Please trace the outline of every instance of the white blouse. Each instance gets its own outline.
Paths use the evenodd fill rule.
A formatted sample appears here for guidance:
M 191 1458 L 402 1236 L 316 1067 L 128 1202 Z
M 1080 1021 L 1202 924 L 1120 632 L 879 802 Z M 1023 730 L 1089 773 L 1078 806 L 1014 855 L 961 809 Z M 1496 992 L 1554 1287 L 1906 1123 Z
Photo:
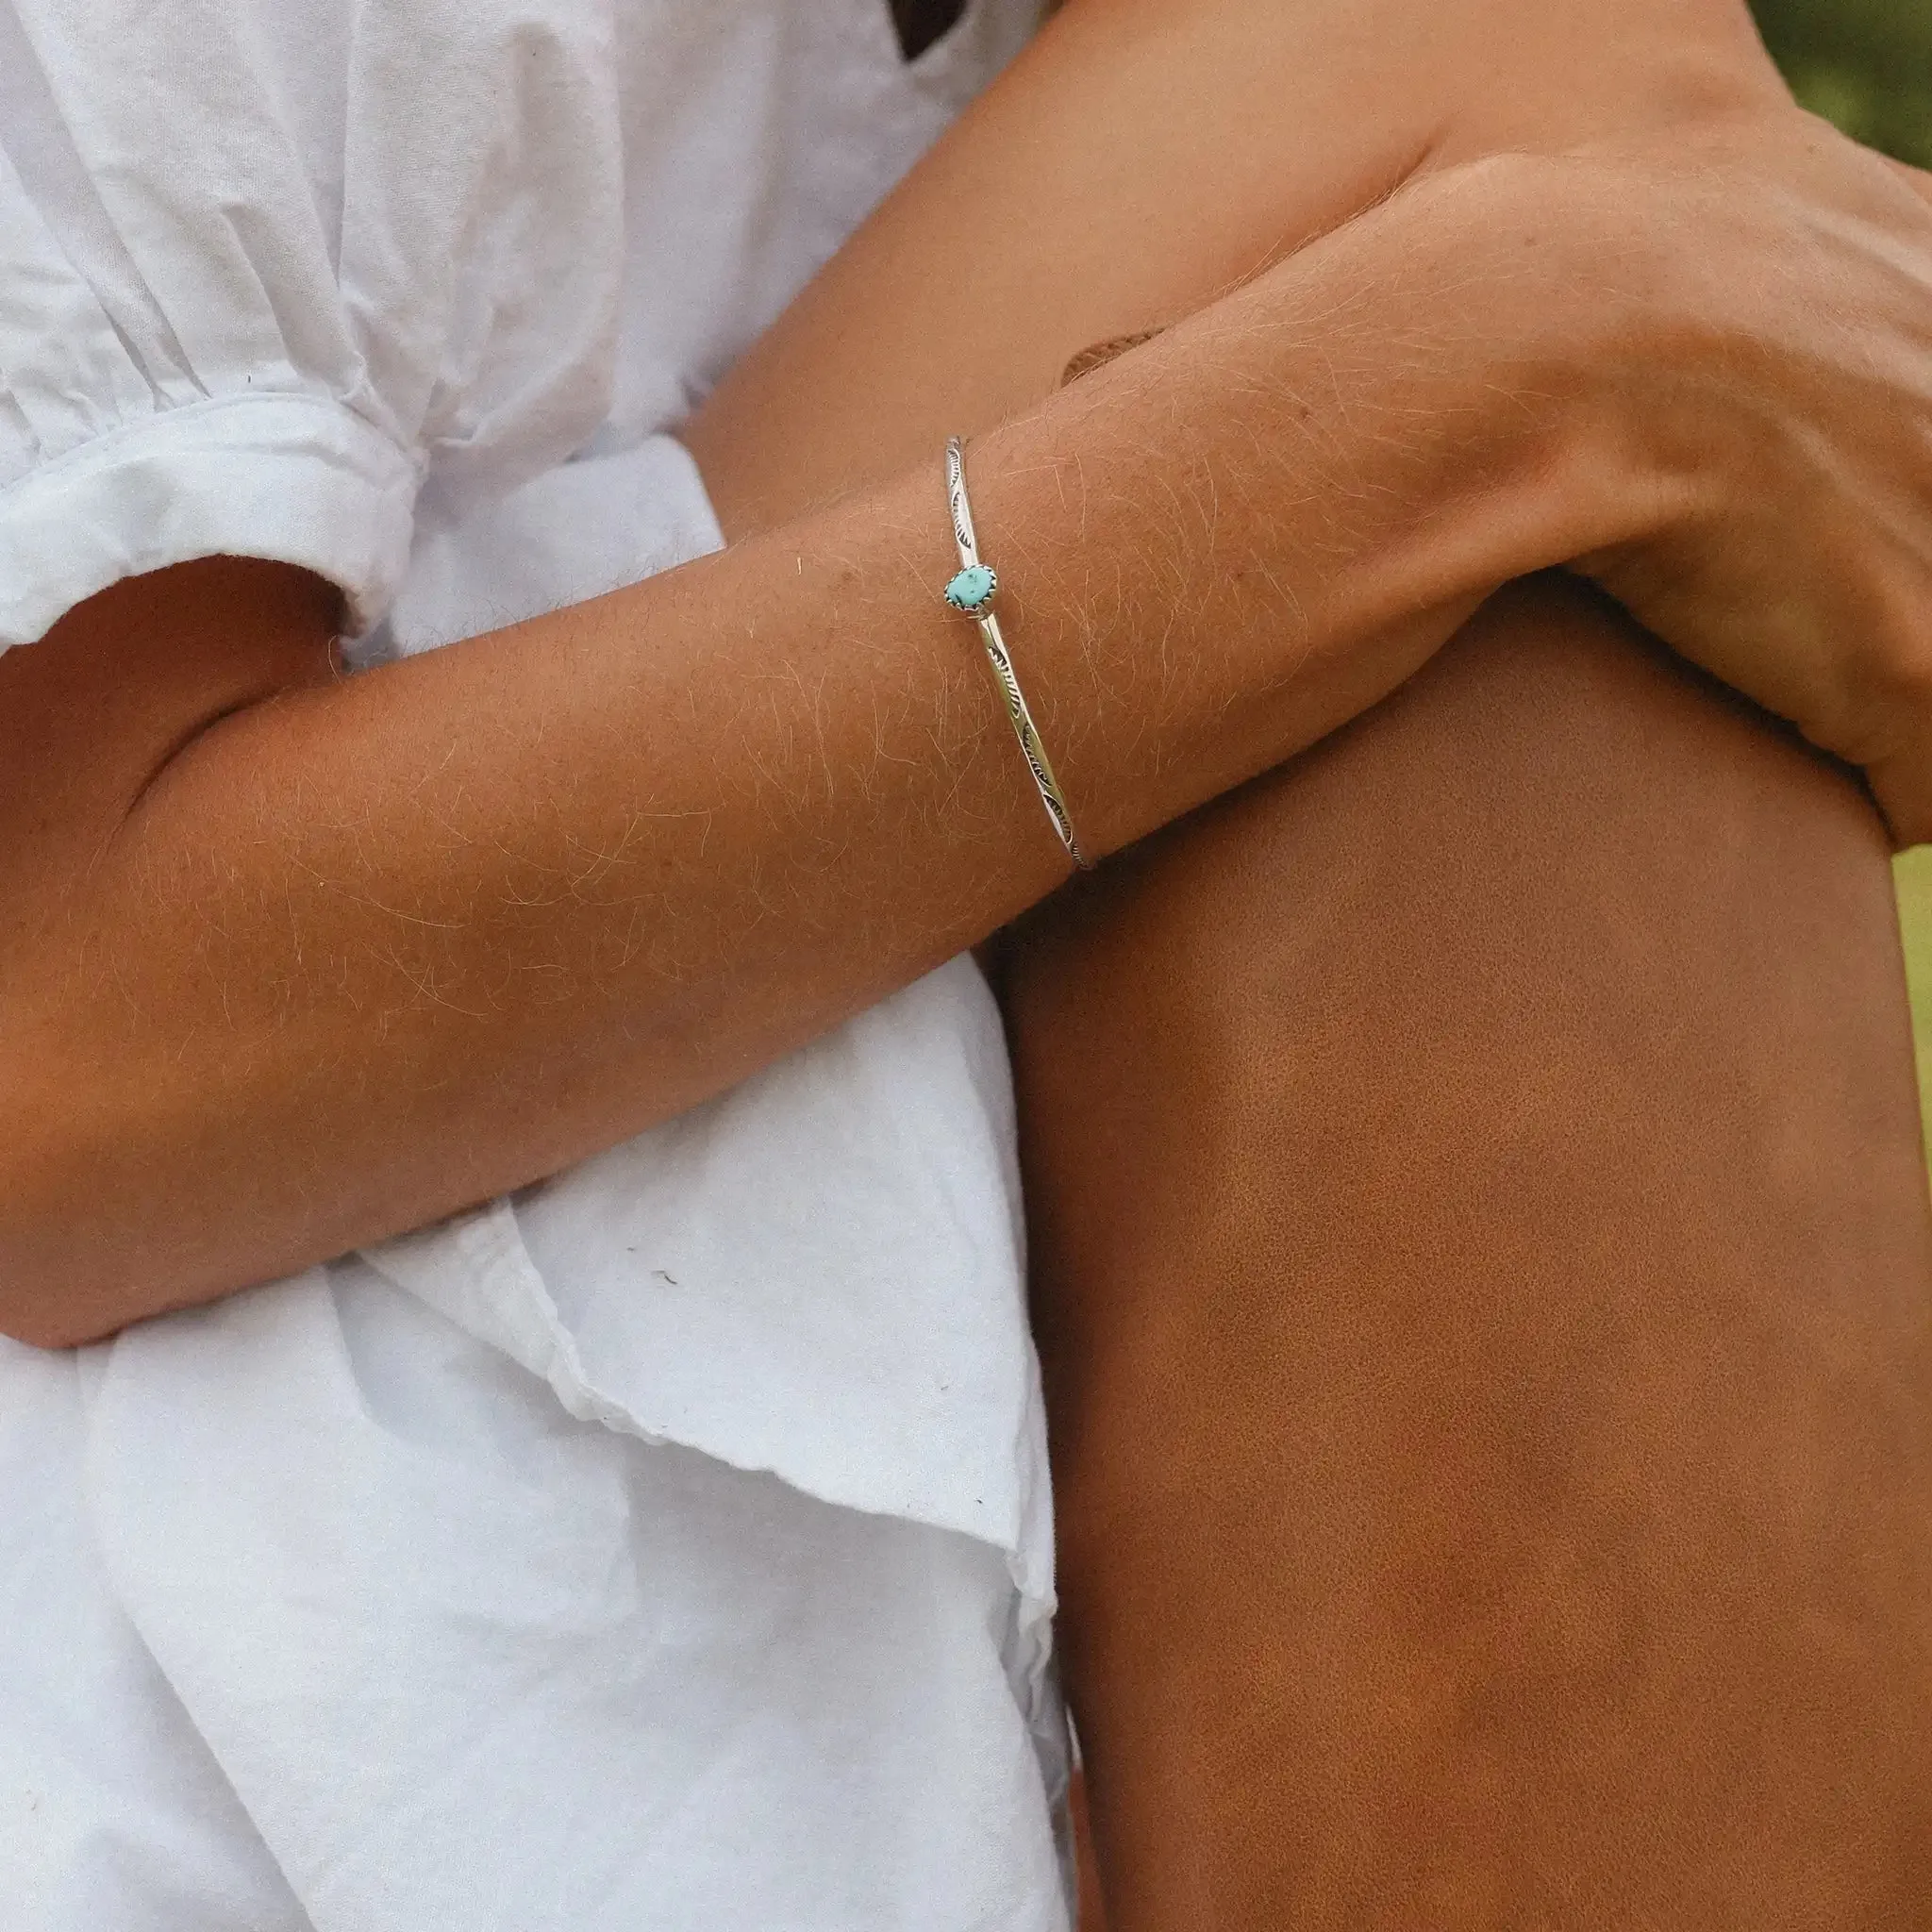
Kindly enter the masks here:
M 9 1932 L 535 1932 L 535 1928 L 1062 1928 L 1063 1727 L 1050 1680 L 1051 1533 L 1040 1398 L 1024 1318 L 1010 1094 L 996 1011 L 963 958 L 710 1104 L 510 1200 L 69 1357 L 0 1342 L 0 1914 Z M 304 564 L 346 591 L 364 659 L 435 647 L 670 567 L 721 541 L 694 466 L 666 434 L 1032 28 L 1038 0 L 974 0 L 958 28 L 908 66 L 878 0 L 0 0 L 0 650 L 38 639 L 77 601 L 125 575 L 219 552 Z

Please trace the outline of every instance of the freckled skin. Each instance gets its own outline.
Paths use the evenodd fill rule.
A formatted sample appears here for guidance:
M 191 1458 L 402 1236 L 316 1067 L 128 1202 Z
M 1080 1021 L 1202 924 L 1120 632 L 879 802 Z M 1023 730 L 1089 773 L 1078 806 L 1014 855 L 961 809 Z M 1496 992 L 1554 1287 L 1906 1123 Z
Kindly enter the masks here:
M 1855 791 L 1657 658 L 1576 589 L 1553 579 L 1487 608 L 1397 700 L 1298 763 L 1184 822 L 1050 903 L 987 953 L 1016 1051 L 1037 1320 L 1047 1379 L 1061 1540 L 1061 1655 L 1094 1789 L 1099 1857 L 1082 1818 L 1082 1932 L 1160 1927 L 1918 1927 L 1932 1907 L 1932 1821 L 1921 1741 L 1932 1729 L 1932 1255 L 1882 833 Z M 740 399 L 800 415 L 789 458 L 831 477 L 858 455 L 829 331 L 809 316 L 696 436 L 733 489 L 729 427 Z M 1026 263 L 1029 330 L 1069 336 L 1163 306 L 1144 288 Z M 1403 131 L 1384 115 L 1312 120 L 1322 159 L 1280 164 L 1307 205 L 1276 215 L 1296 229 L 1360 191 L 1359 143 Z M 1436 140 L 1469 146 L 1524 108 L 1451 63 Z M 998 304 L 928 317 L 914 360 L 969 368 Z M 1074 382 L 1158 333 L 1141 327 L 1076 351 L 1060 377 Z M 901 312 L 886 266 L 837 308 Z M 1226 206 L 1185 169 L 1149 192 Z M 957 425 L 971 391 L 934 410 L 926 434 Z
M 55 1346 L 273 1276 L 540 1176 L 714 1092 L 1048 897 L 1066 866 L 944 585 L 942 438 L 972 434 L 976 514 L 1007 574 L 1014 654 L 1086 837 L 1117 853 L 1292 758 L 1405 686 L 1358 730 L 1130 858 L 1083 900 L 1093 941 L 1022 957 L 1011 986 L 1067 1530 L 1070 1683 L 1091 1733 L 1097 1831 L 1119 1931 L 1233 1924 L 1920 1926 L 1924 1923 L 1924 1460 L 1923 1182 L 1889 1052 L 1903 1043 L 1878 834 L 1857 800 L 1799 766 L 1700 759 L 1708 694 L 1637 676 L 1644 650 L 1571 595 L 1489 606 L 1499 586 L 1554 562 L 1585 563 L 1669 637 L 1865 764 L 1901 836 L 1932 823 L 1911 613 L 1932 608 L 1922 550 L 1932 216 L 1923 188 L 1794 116 L 1730 1 L 1277 7 L 1093 0 L 1068 7 L 688 425 L 733 549 L 611 597 L 345 682 L 333 675 L 330 599 L 298 574 L 219 559 L 118 587 L 0 668 L 0 1326 Z M 1714 862 L 1764 848 L 1842 900 L 1829 923 L 1728 925 L 1681 838 Z M 932 263 L 968 210 L 1007 237 L 964 284 Z M 1782 1019 L 1774 1053 L 1725 1032 L 1731 981 Z M 1615 826 L 1600 865 L 1557 864 L 1549 833 Z M 1055 394 L 1083 347 L 1173 325 Z M 1671 1122 L 1682 1162 L 1645 1170 L 1649 1112 Z M 1837 1045 L 1790 989 L 1834 984 Z M 1563 1025 L 1598 1054 L 1557 1079 Z M 1646 942 L 1645 1001 L 1611 968 Z M 1068 1102 L 1041 1074 L 1089 1067 Z M 1379 897 L 1369 859 L 1413 888 Z

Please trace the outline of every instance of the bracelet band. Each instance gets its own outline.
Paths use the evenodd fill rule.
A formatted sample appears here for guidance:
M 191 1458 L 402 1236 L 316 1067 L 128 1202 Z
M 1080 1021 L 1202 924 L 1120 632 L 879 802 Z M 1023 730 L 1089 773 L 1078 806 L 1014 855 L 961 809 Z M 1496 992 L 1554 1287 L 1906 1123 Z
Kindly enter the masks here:
M 977 623 L 988 657 L 1024 755 L 1054 828 L 1076 867 L 1085 871 L 1092 868 L 1076 836 L 1069 811 L 1016 675 L 991 605 L 999 586 L 996 572 L 980 561 L 966 484 L 962 442 L 955 437 L 946 443 L 947 499 L 961 569 L 945 587 L 944 596 L 949 607 Z

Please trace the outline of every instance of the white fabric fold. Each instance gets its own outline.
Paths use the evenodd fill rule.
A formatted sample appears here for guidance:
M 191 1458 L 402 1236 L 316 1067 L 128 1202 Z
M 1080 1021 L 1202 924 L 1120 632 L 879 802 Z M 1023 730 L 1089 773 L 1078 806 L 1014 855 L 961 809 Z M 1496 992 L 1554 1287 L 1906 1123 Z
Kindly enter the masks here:
M 405 452 L 330 398 L 266 392 L 222 397 L 144 417 L 85 441 L 0 491 L 0 648 L 39 639 L 75 604 L 125 577 L 212 555 L 242 555 L 302 566 L 336 583 L 348 598 L 352 625 L 359 629 L 386 607 L 404 576 L 409 553 L 418 472 Z
M 1016 1557 L 1041 1556 L 1041 1450 L 1006 1145 L 1009 1106 L 995 1010 L 971 959 L 959 960 L 722 1097 L 518 1197 L 369 1252 L 374 1267 L 549 1381 L 569 1410 L 655 1441 L 677 1441 L 747 1470 L 769 1470 L 826 1501 L 975 1535 Z M 995 1298 L 1008 1303 L 1010 1322 L 984 1319 Z
M 707 1106 L 511 1199 L 60 1360 L 0 1342 L 0 1920 L 8 1932 L 1065 1932 L 1067 1908 L 1056 1824 L 1068 1747 L 1049 1670 L 1051 1520 L 1038 1378 L 1025 1326 L 1012 1108 L 997 1013 L 976 968 L 962 958 Z M 217 553 L 293 562 L 345 591 L 363 662 L 440 646 L 632 583 L 719 546 L 702 479 L 668 429 L 1025 37 L 1037 0 L 975 0 L 960 29 L 908 71 L 879 0 L 0 0 L 0 650 L 42 637 L 70 607 L 121 578 Z
M 627 584 L 723 546 L 723 538 L 694 462 L 674 437 L 660 434 L 553 467 L 515 490 L 462 513 L 455 510 L 439 487 L 420 506 L 415 547 L 407 579 L 389 615 L 385 647 L 406 656 L 516 623 Z
M 352 1261 L 129 1333 L 93 1364 L 88 1414 L 87 1509 L 117 1601 L 315 1932 L 638 1932 L 979 1928 L 1065 1932 L 1050 1782 L 1062 1774 L 1017 1697 L 1010 1578 L 999 1552 L 974 1539 L 811 1502 L 774 1479 L 565 1415 L 546 1384 Z

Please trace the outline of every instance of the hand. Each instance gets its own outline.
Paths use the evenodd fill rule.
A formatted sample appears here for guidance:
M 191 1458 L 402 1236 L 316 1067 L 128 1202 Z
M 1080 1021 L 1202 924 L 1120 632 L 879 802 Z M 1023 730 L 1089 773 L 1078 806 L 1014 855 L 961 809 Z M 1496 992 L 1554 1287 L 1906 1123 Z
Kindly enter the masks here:
M 1601 256 L 1589 294 L 1630 320 L 1606 367 L 1618 422 L 1636 425 L 1655 498 L 1637 533 L 1573 562 L 1674 647 L 1798 725 L 1814 742 L 1864 769 L 1900 845 L 1932 840 L 1932 177 L 1881 158 L 1792 108 L 1738 115 L 1639 149 L 1594 149 L 1554 159 L 1562 211 Z

